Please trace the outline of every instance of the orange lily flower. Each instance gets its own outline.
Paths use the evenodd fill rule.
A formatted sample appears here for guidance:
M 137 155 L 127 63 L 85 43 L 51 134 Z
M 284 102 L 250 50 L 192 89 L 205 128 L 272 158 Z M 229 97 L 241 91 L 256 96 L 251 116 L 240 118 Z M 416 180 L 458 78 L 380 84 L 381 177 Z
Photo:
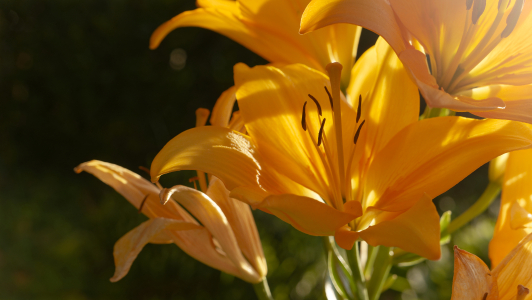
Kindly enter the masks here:
M 200 8 L 190 11 L 183 12 L 160 26 L 153 33 L 150 42 L 150 48 L 155 49 L 170 32 L 179 27 L 200 27 L 214 31 L 224 35 L 243 45 L 272 63 L 282 63 L 287 64 L 302 63 L 318 70 L 325 71 L 325 67 L 328 63 L 337 61 L 350 68 L 354 63 L 361 31 L 361 27 L 345 24 L 336 25 L 302 37 L 298 32 L 301 15 L 310 0 L 237 0 L 198 0 L 196 5 Z M 348 84 L 349 72 L 344 73 L 344 83 Z
M 415 81 L 429 106 L 470 112 L 483 117 L 515 120 L 532 123 L 532 16 L 530 12 L 532 8 L 532 2 L 521 0 L 453 0 L 446 1 L 436 0 L 313 0 L 306 9 L 302 17 L 301 32 L 305 33 L 331 24 L 348 23 L 360 25 L 384 37 L 396 52 Z
M 521 150 L 509 154 L 505 170 L 502 188 L 501 205 L 499 216 L 496 224 L 493 238 L 490 244 L 489 252 L 491 261 L 493 266 L 497 266 L 512 249 L 514 245 L 518 244 L 522 239 L 532 232 L 532 150 Z
M 419 94 L 393 50 L 381 39 L 354 65 L 346 98 L 340 91 L 340 64 L 328 65 L 329 76 L 300 64 L 281 67 L 261 66 L 250 68 L 242 64 L 235 65 L 236 96 L 247 134 L 213 126 L 198 127 L 184 132 L 174 138 L 158 153 L 151 166 L 152 181 L 156 182 L 161 175 L 178 170 L 200 170 L 214 175 L 221 179 L 234 197 L 262 210 L 275 215 L 304 233 L 319 236 L 335 235 L 337 244 L 349 250 L 360 237 L 372 245 L 396 246 L 431 259 L 440 258 L 439 233 L 439 217 L 431 199 L 447 190 L 485 162 L 507 151 L 529 147 L 532 143 L 532 130 L 521 123 L 501 120 L 476 120 L 459 117 L 443 117 L 419 121 Z
M 202 191 L 182 186 L 176 186 L 170 189 L 164 189 L 159 185 L 155 185 L 137 174 L 119 166 L 101 161 L 93 160 L 79 165 L 74 170 L 78 173 L 85 171 L 92 174 L 116 190 L 150 219 L 129 232 L 115 244 L 114 253 L 116 269 L 111 281 L 116 282 L 126 275 L 136 257 L 147 243 L 174 243 L 190 256 L 207 265 L 252 283 L 260 283 L 267 275 L 267 267 L 255 222 L 248 205 L 229 197 L 229 192 L 218 178 L 211 176 L 207 187 L 205 174 L 199 171 L 197 179 Z M 229 121 L 234 101 L 230 96 L 234 94 L 229 91 L 221 95 L 216 105 L 211 118 L 211 123 L 241 131 L 242 125 L 238 116 Z M 197 126 L 202 126 L 206 123 L 209 111 L 205 109 L 197 109 Z
M 452 292 L 452 300 L 469 300 L 473 299 L 496 300 L 528 300 L 532 299 L 529 289 L 532 285 L 532 277 L 530 273 L 532 269 L 532 233 L 523 239 L 497 266 L 490 271 L 484 262 L 475 255 L 460 249 L 455 245 L 454 258 L 454 272 Z
M 92 174 L 116 190 L 150 219 L 129 232 L 116 242 L 114 249 L 114 254 L 116 269 L 111 281 L 116 282 L 127 274 L 133 262 L 144 246 L 149 243 L 162 244 L 174 243 L 190 256 L 203 263 L 252 283 L 261 282 L 266 275 L 267 269 L 258 234 L 249 206 L 229 197 L 229 193 L 218 178 L 212 177 L 206 193 L 183 186 L 177 186 L 164 192 L 166 203 L 162 205 L 159 196 L 161 189 L 139 175 L 119 166 L 101 161 L 94 160 L 82 164 L 75 168 L 76 172 L 86 171 Z M 180 206 L 184 206 L 194 217 Z M 200 220 L 201 226 L 195 219 Z

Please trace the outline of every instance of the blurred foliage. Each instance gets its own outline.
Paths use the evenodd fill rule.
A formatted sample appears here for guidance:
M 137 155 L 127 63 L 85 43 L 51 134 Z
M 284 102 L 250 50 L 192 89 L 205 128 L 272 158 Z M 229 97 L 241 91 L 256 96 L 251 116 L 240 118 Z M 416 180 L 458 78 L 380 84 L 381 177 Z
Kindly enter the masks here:
M 138 166 L 149 166 L 153 157 L 170 138 L 194 125 L 194 111 L 199 107 L 211 108 L 220 93 L 232 85 L 232 66 L 240 61 L 250 65 L 265 64 L 264 60 L 231 40 L 210 31 L 194 28 L 176 29 L 155 52 L 148 49 L 149 35 L 158 25 L 180 12 L 194 8 L 194 0 L 2 0 L 0 4 L 0 223 L 0 299 L 251 299 L 255 297 L 251 285 L 194 261 L 174 245 L 148 245 L 141 253 L 126 277 L 117 283 L 108 282 L 114 271 L 112 248 L 117 239 L 146 219 L 116 192 L 88 174 L 76 175 L 71 169 L 83 161 L 98 159 L 118 164 L 140 173 Z M 305 235 L 277 219 L 261 212 L 254 212 L 268 261 L 270 286 L 276 299 L 324 299 L 325 256 L 321 239 Z M 444 251 L 444 258 L 439 262 L 427 262 L 408 269 L 394 268 L 394 272 L 409 280 L 411 288 L 403 292 L 388 291 L 382 299 L 449 299 L 452 279 L 452 243 L 487 258 L 487 243 L 491 235 L 494 219 L 488 212 L 470 227 L 458 232 Z M 466 209 L 480 194 L 486 183 L 486 170 L 483 168 L 436 201 L 441 211 L 451 210 L 456 214 Z M 192 173 L 178 172 L 162 181 L 167 185 L 187 182 Z M 361 48 L 366 49 L 376 40 L 375 35 L 365 31 Z

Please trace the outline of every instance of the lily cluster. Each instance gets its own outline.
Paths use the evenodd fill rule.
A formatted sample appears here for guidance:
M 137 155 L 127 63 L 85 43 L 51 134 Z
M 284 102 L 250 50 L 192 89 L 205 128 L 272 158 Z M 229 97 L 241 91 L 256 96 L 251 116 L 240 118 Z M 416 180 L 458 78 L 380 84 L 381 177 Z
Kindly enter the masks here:
M 450 234 L 486 208 L 485 202 L 479 202 L 454 223 L 444 225 L 432 200 L 455 185 L 479 167 L 493 159 L 489 177 L 495 187 L 488 206 L 502 188 L 501 208 L 490 250 L 492 271 L 477 257 L 456 247 L 452 299 L 528 299 L 528 287 L 532 287 L 532 151 L 532 84 L 532 2 L 521 0 L 254 0 L 198 0 L 198 9 L 182 13 L 157 28 L 151 37 L 150 48 L 155 49 L 168 33 L 179 27 L 196 26 L 219 32 L 240 43 L 270 61 L 270 65 L 250 67 L 241 63 L 234 66 L 234 85 L 219 97 L 207 127 L 208 110 L 198 109 L 197 126 L 180 134 L 168 142 L 154 159 L 149 171 L 152 183 L 119 166 L 97 161 L 81 164 L 75 171 L 88 171 L 117 190 L 150 219 L 120 239 L 115 246 L 116 273 L 112 281 L 123 278 L 144 244 L 173 242 L 199 261 L 255 284 L 266 280 L 266 264 L 250 207 L 278 217 L 306 235 L 334 237 L 336 244 L 347 251 L 337 255 L 340 263 L 346 255 L 350 261 L 343 276 L 356 282 L 348 289 L 336 288 L 339 294 L 348 298 L 378 299 L 390 271 L 390 265 L 380 273 L 357 276 L 361 256 L 358 246 L 391 247 L 383 253 L 411 253 L 417 257 L 438 260 L 441 255 L 442 233 Z M 196 170 L 199 190 L 181 186 L 165 189 L 157 183 L 162 175 L 181 170 Z M 380 35 L 376 43 L 355 60 L 362 26 Z M 425 113 L 420 112 L 420 93 L 426 102 Z M 365 283 L 375 279 L 377 288 Z M 235 100 L 240 110 L 233 113 Z

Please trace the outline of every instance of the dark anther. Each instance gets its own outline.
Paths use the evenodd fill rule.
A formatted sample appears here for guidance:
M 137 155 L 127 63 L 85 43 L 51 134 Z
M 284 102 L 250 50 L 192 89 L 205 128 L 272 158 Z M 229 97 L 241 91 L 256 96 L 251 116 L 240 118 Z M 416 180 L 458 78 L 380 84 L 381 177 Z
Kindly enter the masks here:
M 138 213 L 141 213 L 143 207 L 149 195 L 150 194 L 146 194 L 141 203 L 138 210 Z
M 472 23 L 475 24 L 477 23 L 480 17 L 483 13 L 485 9 L 486 5 L 486 0 L 475 0 L 473 6 L 472 19 Z
M 354 144 L 356 145 L 358 139 L 362 128 L 365 122 L 365 121 L 364 119 L 358 128 L 355 134 L 354 139 Z
M 488 295 L 488 293 L 485 293 L 482 299 L 482 300 L 486 300 Z
M 326 86 L 324 86 L 325 90 L 328 95 L 330 101 L 331 109 L 333 109 L 333 99 L 331 95 Z
M 426 57 L 426 59 L 430 75 L 431 73 L 432 75 L 432 68 L 431 63 L 430 56 L 427 52 Z
M 357 124 L 361 116 L 361 103 L 362 99 L 360 94 L 359 96 L 359 100 L 357 114 L 356 118 L 356 122 Z
M 473 0 L 466 0 L 466 7 L 468 11 L 471 7 L 473 3 Z
M 522 11 L 524 3 L 524 0 L 517 0 L 507 18 L 506 22 L 507 24 L 505 28 L 501 34 L 501 38 L 505 38 L 509 36 L 510 34 L 514 29 L 516 25 Z
M 317 106 L 319 115 L 322 116 L 322 111 L 321 107 L 319 103 L 312 95 L 308 94 L 309 97 L 313 100 L 316 105 Z
M 324 118 L 321 124 L 321 125 L 318 135 L 318 144 L 316 145 L 320 146 L 322 142 L 322 137 L 324 126 L 326 119 L 327 118 Z
M 302 129 L 303 128 L 305 132 L 307 128 L 306 123 L 306 118 L 305 113 L 307 102 L 306 100 L 303 107 L 302 118 L 302 122 L 301 120 L 302 125 Z

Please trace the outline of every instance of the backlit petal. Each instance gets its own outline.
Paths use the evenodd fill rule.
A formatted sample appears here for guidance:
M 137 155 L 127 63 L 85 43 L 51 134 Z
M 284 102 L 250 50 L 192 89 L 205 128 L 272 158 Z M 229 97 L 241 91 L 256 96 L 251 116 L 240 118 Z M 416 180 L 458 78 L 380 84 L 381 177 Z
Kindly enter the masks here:
M 312 0 L 305 10 L 301 19 L 300 33 L 306 33 L 332 24 L 343 23 L 348 23 L 362 26 L 376 33 L 385 38 L 388 43 L 392 46 L 398 54 L 405 49 L 399 26 L 396 22 L 394 14 L 389 4 L 384 0 Z
M 492 272 L 492 273 L 497 279 L 497 283 L 499 291 L 499 300 L 512 300 L 517 294 L 517 286 L 522 285 L 529 288 L 532 287 L 532 276 L 530 276 L 530 270 L 532 270 L 532 234 L 529 234 L 508 254 Z M 524 299 L 530 299 L 532 295 L 530 295 Z
M 301 63 L 323 71 L 326 64 L 335 61 L 339 61 L 350 68 L 354 62 L 360 34 L 360 28 L 350 25 L 338 25 L 304 36 L 299 35 L 298 30 L 302 13 L 309 0 L 297 1 L 271 0 L 255 0 L 251 1 L 241 0 L 239 1 L 197 1 L 200 8 L 182 13 L 162 25 L 153 33 L 150 43 L 150 48 L 155 49 L 167 34 L 178 27 L 200 27 L 215 31 L 228 37 L 243 45 L 271 62 L 278 63 Z M 348 79 L 349 73 L 344 77 Z
M 460 249 L 456 245 L 454 248 L 454 271 L 451 300 L 468 300 L 475 299 L 498 300 L 498 295 L 497 282 L 496 277 L 492 275 L 485 263 L 475 255 Z
M 116 282 L 125 276 L 128 272 L 132 264 L 144 246 L 153 238 L 158 235 L 164 230 L 190 230 L 201 229 L 202 227 L 198 225 L 179 220 L 160 218 L 155 218 L 146 221 L 134 229 L 129 232 L 117 241 L 114 248 L 114 253 L 115 265 L 116 267 L 114 276 L 110 279 L 112 282 Z
M 255 147 L 248 136 L 217 126 L 204 126 L 188 130 L 175 137 L 166 144 L 153 160 L 150 173 L 153 181 L 157 181 L 161 175 L 180 170 L 198 170 L 220 177 L 229 190 L 239 186 L 260 186 L 259 179 L 261 167 L 256 157 Z
M 495 227 L 493 239 L 490 243 L 489 252 L 493 267 L 497 266 L 500 262 L 519 242 L 522 239 L 532 232 L 532 228 L 523 226 L 515 226 L 517 222 L 516 210 L 526 213 L 532 213 L 532 149 L 511 152 L 506 165 L 506 169 L 502 188 L 501 202 L 501 206 L 498 219 Z M 512 218 L 512 211 L 515 213 Z M 514 228 L 511 227 L 514 222 Z
M 458 48 L 461 39 L 466 18 L 466 1 L 462 0 L 432 1 L 433 0 L 389 0 L 394 12 L 408 30 L 423 46 L 427 54 L 434 58 L 440 53 L 442 61 L 438 61 L 438 70 L 447 66 Z M 423 54 L 423 62 L 426 67 L 426 61 Z M 442 44 L 446 48 L 440 49 Z
M 435 197 L 446 191 L 483 164 L 495 157 L 506 152 L 527 148 L 532 145 L 532 130 L 524 124 L 519 122 L 487 119 L 488 120 L 476 120 L 459 117 L 440 117 L 420 121 L 407 127 L 392 139 L 382 151 L 378 153 L 369 171 L 366 188 L 366 206 L 375 206 L 383 210 L 400 211 L 409 207 L 426 192 L 431 197 Z
M 517 86 L 505 85 L 492 85 L 490 86 L 475 88 L 468 92 L 470 96 L 476 99 L 480 99 L 492 97 L 496 97 L 504 100 L 506 107 L 503 109 L 499 109 L 480 112 L 472 112 L 476 115 L 487 118 L 507 119 L 529 123 L 532 123 L 532 85 Z
M 353 107 L 358 107 L 358 97 L 362 98 L 361 111 L 361 120 L 365 121 L 363 133 L 355 146 L 352 142 L 348 143 L 350 147 L 347 153 L 354 153 L 358 156 L 354 158 L 357 167 L 353 169 L 353 179 L 361 178 L 367 170 L 361 166 L 368 166 L 376 153 L 382 149 L 394 135 L 408 125 L 417 121 L 419 113 L 419 94 L 418 89 L 405 70 L 401 62 L 391 48 L 383 39 L 379 38 L 375 46 L 369 49 L 355 65 L 350 86 L 348 90 L 350 102 Z M 353 130 L 357 126 L 351 126 Z
M 425 195 L 408 210 L 400 214 L 392 219 L 380 222 L 359 232 L 361 238 L 373 246 L 383 245 L 389 247 L 398 247 L 406 251 L 434 260 L 439 259 L 441 255 L 440 244 L 440 229 L 439 216 L 431 198 Z M 368 208 L 370 210 L 375 208 Z
M 337 229 L 359 216 L 352 213 L 342 212 L 330 206 L 311 198 L 287 194 L 277 196 L 273 195 L 266 198 L 256 207 L 274 215 L 293 226 L 297 229 L 307 234 L 317 236 L 324 236 L 333 235 Z

